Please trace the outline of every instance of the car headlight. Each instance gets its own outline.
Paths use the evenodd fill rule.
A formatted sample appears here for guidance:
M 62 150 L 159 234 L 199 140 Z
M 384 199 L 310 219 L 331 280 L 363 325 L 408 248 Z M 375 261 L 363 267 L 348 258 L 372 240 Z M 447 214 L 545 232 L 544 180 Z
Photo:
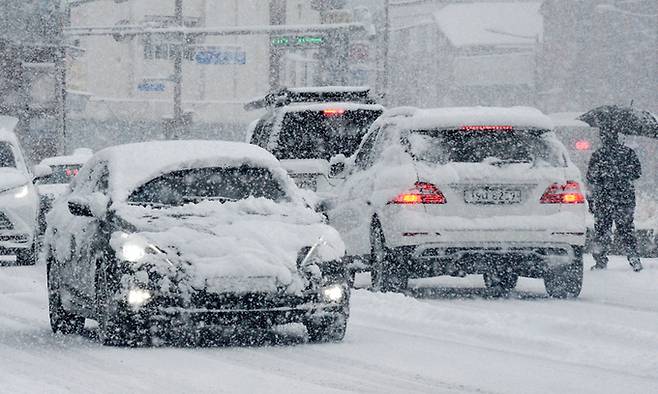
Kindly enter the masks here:
M 334 284 L 329 286 L 325 287 L 321 290 L 321 294 L 325 302 L 334 303 L 340 303 L 345 297 L 345 290 L 343 286 L 339 284 Z
M 138 307 L 142 306 L 148 302 L 152 298 L 152 294 L 149 290 L 138 288 L 129 290 L 127 297 L 127 302 L 132 306 Z
M 13 190 L 15 199 L 16 198 L 19 199 L 25 198 L 29 193 L 29 189 L 27 185 L 24 185 L 20 187 Z
M 135 243 L 128 241 L 122 246 L 121 253 L 121 257 L 125 260 L 131 262 L 137 262 L 141 260 L 145 257 L 147 253 L 147 249 L 146 245 Z

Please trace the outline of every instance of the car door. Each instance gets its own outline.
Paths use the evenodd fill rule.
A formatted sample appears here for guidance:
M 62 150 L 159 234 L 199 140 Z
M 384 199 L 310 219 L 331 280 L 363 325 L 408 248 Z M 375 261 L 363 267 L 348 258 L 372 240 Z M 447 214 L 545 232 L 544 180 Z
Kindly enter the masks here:
M 337 188 L 336 196 L 328 212 L 330 222 L 340 233 L 346 245 L 347 254 L 351 256 L 362 256 L 370 253 L 370 222 L 373 212 L 373 208 L 370 202 L 372 192 L 374 185 L 373 181 L 372 166 L 375 152 L 374 148 L 381 128 L 376 126 L 365 136 L 362 144 L 349 163 L 348 174 L 343 184 Z
M 98 244 L 101 225 L 99 219 L 95 217 L 71 216 L 69 228 L 71 232 L 70 238 L 71 256 L 65 269 L 64 282 L 81 305 L 90 306 L 95 296 L 94 286 L 95 276 L 95 261 L 94 257 Z M 108 193 L 108 169 L 105 162 L 97 162 L 92 165 L 84 176 L 85 177 L 72 193 L 70 197 L 86 201 L 90 201 Z

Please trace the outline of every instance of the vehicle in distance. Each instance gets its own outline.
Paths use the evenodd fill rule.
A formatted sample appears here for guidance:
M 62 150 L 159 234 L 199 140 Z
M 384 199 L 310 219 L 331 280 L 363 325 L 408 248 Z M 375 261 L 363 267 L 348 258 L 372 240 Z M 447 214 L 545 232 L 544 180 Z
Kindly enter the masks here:
M 580 172 L 571 162 L 564 147 L 552 131 L 552 122 L 538 110 L 524 107 L 502 108 L 475 107 L 471 108 L 420 109 L 404 108 L 391 110 L 377 120 L 354 155 L 349 159 L 335 162 L 333 172 L 346 179 L 329 206 L 329 220 L 345 239 L 348 256 L 369 261 L 374 289 L 399 291 L 408 287 L 408 279 L 446 275 L 483 274 L 486 286 L 501 291 L 513 290 L 519 276 L 544 279 L 546 290 L 553 297 L 576 297 L 581 290 L 583 274 L 582 250 L 585 240 L 585 199 Z
M 344 337 L 349 310 L 349 290 L 342 261 L 344 246 L 337 232 L 323 222 L 323 217 L 308 207 L 291 178 L 270 153 L 250 144 L 211 141 L 166 141 L 124 145 L 104 149 L 89 159 L 71 185 L 71 190 L 57 200 L 48 218 L 43 254 L 47 268 L 51 327 L 54 332 L 75 333 L 83 329 L 85 318 L 98 320 L 99 336 L 103 344 L 118 345 L 146 344 L 167 340 L 179 334 L 207 337 L 219 329 L 242 327 L 268 328 L 273 325 L 297 322 L 306 325 L 309 341 L 338 341 Z
M 35 263 L 37 252 L 37 220 L 39 209 L 39 198 L 36 188 L 33 183 L 38 177 L 49 175 L 50 168 L 38 165 L 33 168 L 29 168 L 19 142 L 14 132 L 19 120 L 12 117 L 0 116 L 0 253 L 3 257 L 3 262 L 7 262 L 6 257 L 10 259 L 15 255 L 15 262 L 20 265 L 30 265 Z
M 246 109 L 266 108 L 268 112 L 251 125 L 247 134 L 247 142 L 260 146 L 275 155 L 300 187 L 322 193 L 330 192 L 334 185 L 328 181 L 329 160 L 339 154 L 350 156 L 356 149 L 370 126 L 382 113 L 384 108 L 376 103 L 370 96 L 369 87 L 344 87 L 328 86 L 284 89 L 247 104 Z
M 67 190 L 70 182 L 78 173 L 83 164 L 90 158 L 93 153 L 90 149 L 84 148 L 78 148 L 70 155 L 51 157 L 46 158 L 41 161 L 41 165 L 50 167 L 51 171 L 50 175 L 40 178 L 35 183 L 37 186 L 40 198 L 39 228 L 41 233 L 45 232 L 46 223 L 45 216 L 50 210 L 55 199 L 64 194 Z

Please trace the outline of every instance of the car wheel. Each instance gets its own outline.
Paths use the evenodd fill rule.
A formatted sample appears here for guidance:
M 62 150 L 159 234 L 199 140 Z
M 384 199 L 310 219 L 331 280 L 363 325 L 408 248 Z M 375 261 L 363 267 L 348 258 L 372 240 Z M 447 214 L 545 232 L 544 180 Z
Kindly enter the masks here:
M 347 324 L 347 315 L 344 311 L 330 316 L 324 316 L 318 319 L 309 319 L 304 324 L 307 329 L 309 342 L 314 343 L 339 342 L 343 340 L 346 332 Z
M 51 263 L 49 262 L 47 266 L 47 279 L 49 306 L 49 319 L 51 328 L 54 333 L 61 333 L 65 335 L 74 334 L 79 334 L 84 330 L 85 318 L 65 310 L 62 304 L 58 286 L 51 274 Z
M 17 265 L 35 265 L 38 254 L 36 236 L 32 244 L 29 248 L 19 250 L 16 254 L 16 261 Z
M 581 291 L 583 282 L 583 268 L 582 247 L 574 247 L 575 257 L 574 261 L 570 264 L 547 272 L 544 278 L 544 282 L 547 293 L 554 298 L 573 298 L 578 297 Z
M 497 272 L 488 272 L 483 274 L 484 283 L 486 288 L 493 290 L 499 293 L 504 294 L 508 293 L 516 287 L 518 280 L 518 275 L 515 273 L 507 271 L 501 271 Z
M 107 271 L 103 269 L 97 269 L 96 291 L 97 305 L 98 336 L 101 343 L 106 346 L 132 347 L 145 346 L 150 343 L 150 336 L 148 331 L 143 328 L 134 315 L 128 308 L 124 306 L 115 298 L 116 290 L 109 279 Z
M 384 236 L 381 228 L 377 225 L 373 225 L 371 232 L 371 286 L 374 291 L 387 292 L 400 292 L 406 289 L 408 285 L 408 277 L 405 273 L 404 269 L 401 265 L 397 255 L 390 249 L 386 246 Z

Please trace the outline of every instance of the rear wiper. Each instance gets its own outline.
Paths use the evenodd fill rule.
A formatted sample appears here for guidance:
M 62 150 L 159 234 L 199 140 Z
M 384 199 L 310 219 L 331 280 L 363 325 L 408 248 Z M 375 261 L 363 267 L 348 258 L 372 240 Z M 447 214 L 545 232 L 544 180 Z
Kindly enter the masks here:
M 532 162 L 527 160 L 509 159 L 492 159 L 485 162 L 488 164 L 496 166 L 501 166 L 511 164 L 527 163 L 531 163 Z

